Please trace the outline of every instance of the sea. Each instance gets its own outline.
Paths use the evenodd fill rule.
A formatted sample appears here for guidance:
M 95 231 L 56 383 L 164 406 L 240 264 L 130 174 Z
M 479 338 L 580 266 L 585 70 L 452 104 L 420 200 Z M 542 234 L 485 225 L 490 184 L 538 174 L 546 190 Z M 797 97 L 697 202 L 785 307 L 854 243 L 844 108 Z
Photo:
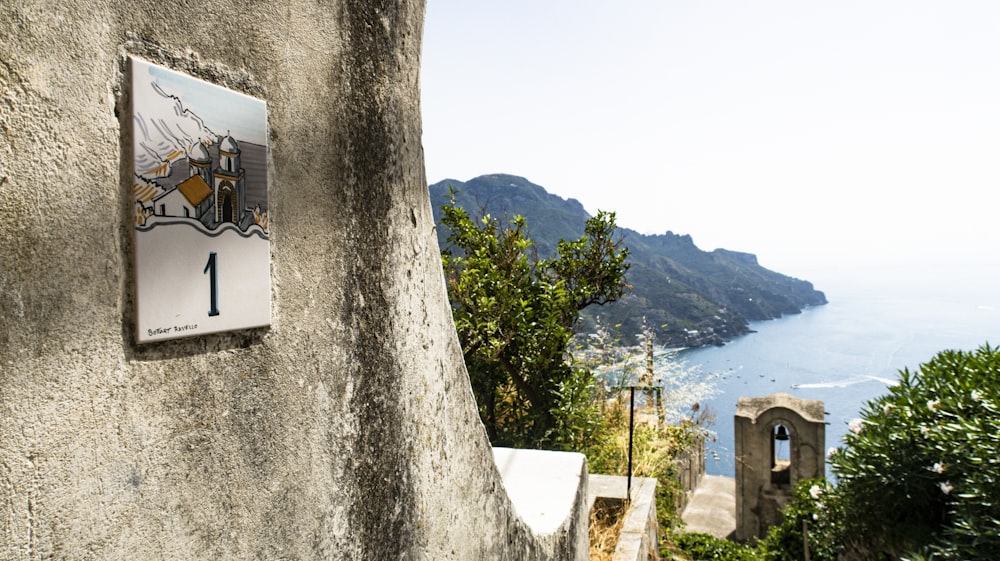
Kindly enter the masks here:
M 708 411 L 710 437 L 706 445 L 706 474 L 735 476 L 734 416 L 740 396 L 759 397 L 782 391 L 799 398 L 823 400 L 827 414 L 826 449 L 840 445 L 849 425 L 869 400 L 886 393 L 904 367 L 914 371 L 943 349 L 974 350 L 984 344 L 1000 345 L 1000 296 L 993 282 L 967 282 L 965 278 L 942 283 L 885 283 L 845 282 L 826 289 L 828 304 L 805 309 L 802 313 L 750 324 L 754 331 L 722 346 L 684 350 L 671 358 L 701 382 L 702 396 L 697 396 L 699 415 Z

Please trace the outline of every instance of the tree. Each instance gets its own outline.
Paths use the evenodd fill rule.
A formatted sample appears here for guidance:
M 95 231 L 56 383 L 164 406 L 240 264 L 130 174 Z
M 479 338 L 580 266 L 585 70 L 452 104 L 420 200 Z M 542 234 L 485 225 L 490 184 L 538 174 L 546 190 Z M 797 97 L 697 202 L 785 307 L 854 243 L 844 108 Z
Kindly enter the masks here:
M 481 416 L 492 444 L 524 447 L 565 446 L 574 431 L 587 429 L 576 425 L 577 404 L 583 406 L 593 384 L 592 377 L 573 365 L 566 350 L 582 309 L 588 305 L 612 302 L 624 294 L 627 250 L 615 236 L 615 213 L 600 212 L 586 223 L 584 236 L 575 241 L 560 241 L 555 257 L 539 258 L 526 231 L 526 221 L 518 214 L 505 225 L 488 214 L 475 223 L 464 209 L 456 206 L 453 191 L 449 205 L 442 206 L 442 225 L 449 227 L 448 247 L 441 253 L 455 322 Z

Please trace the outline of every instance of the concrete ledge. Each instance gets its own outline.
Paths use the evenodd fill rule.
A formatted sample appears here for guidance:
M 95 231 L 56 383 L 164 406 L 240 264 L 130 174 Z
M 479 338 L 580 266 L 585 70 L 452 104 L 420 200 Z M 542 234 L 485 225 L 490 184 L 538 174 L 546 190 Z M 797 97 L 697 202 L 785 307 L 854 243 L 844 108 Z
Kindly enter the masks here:
M 576 552 L 576 559 L 583 561 L 589 558 L 587 486 L 588 482 L 586 457 L 578 453 L 502 448 L 493 448 L 494 458 L 505 488 L 516 513 L 538 537 L 558 541 L 566 541 L 577 544 L 569 550 Z
M 631 500 L 612 561 L 655 561 L 659 559 L 658 542 L 658 526 L 655 496 L 657 482 L 655 478 L 632 478 Z M 593 474 L 588 477 L 588 506 L 592 508 L 597 499 L 617 499 L 625 502 L 628 477 Z
M 735 509 L 735 478 L 720 476 L 705 476 L 702 480 L 682 514 L 687 532 L 694 532 L 710 534 L 718 538 L 727 539 L 733 539 L 736 530 Z

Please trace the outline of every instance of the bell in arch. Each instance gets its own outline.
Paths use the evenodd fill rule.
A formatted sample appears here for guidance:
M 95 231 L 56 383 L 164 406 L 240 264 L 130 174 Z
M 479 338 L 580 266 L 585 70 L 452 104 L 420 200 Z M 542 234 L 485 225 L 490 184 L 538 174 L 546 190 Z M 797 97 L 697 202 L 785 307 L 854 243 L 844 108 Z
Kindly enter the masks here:
M 787 430 L 784 426 L 779 424 L 776 428 L 774 439 L 778 441 L 789 441 L 789 435 Z

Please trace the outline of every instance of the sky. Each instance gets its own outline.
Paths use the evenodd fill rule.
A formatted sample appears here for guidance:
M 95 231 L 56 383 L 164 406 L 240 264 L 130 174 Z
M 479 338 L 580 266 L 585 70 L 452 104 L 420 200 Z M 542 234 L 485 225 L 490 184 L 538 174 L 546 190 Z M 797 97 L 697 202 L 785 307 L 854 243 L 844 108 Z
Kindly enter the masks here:
M 841 279 L 948 277 L 956 288 L 972 281 L 991 290 L 1000 285 L 1000 28 L 1000 3 L 993 0 L 616 0 L 506 0 L 502 2 L 427 0 L 421 75 L 421 98 L 426 171 L 429 183 L 501 172 L 521 176 L 560 196 L 579 200 L 589 212 L 616 211 L 618 224 L 648 234 L 671 232 L 690 235 L 701 249 L 724 248 L 756 254 L 764 267 L 823 285 Z
M 148 65 L 148 74 L 160 85 L 167 94 L 177 96 L 188 110 L 193 112 L 203 119 L 206 126 L 219 135 L 231 134 L 235 139 L 260 145 L 266 145 L 266 104 L 259 99 L 155 65 Z

